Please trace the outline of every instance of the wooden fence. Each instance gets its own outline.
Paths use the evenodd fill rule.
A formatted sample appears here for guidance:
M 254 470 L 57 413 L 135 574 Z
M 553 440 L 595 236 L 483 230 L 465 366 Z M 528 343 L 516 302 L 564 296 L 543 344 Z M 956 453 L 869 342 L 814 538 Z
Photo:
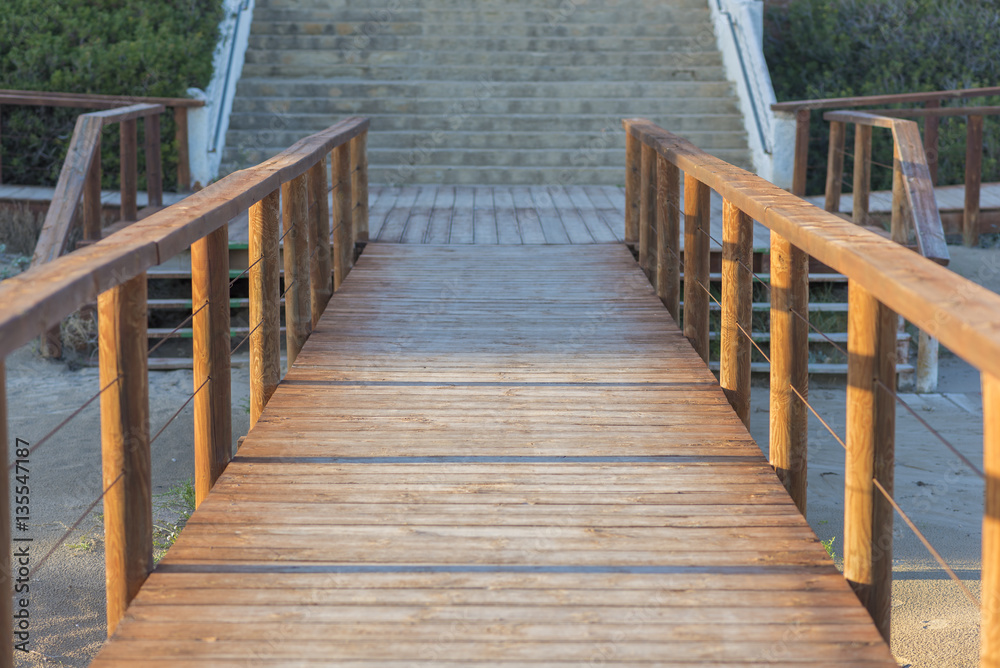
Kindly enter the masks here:
M 800 509 L 805 513 L 808 391 L 808 260 L 811 256 L 849 277 L 848 371 L 845 494 L 844 573 L 887 639 L 891 609 L 893 494 L 897 313 L 934 337 L 982 372 L 986 488 L 982 562 L 982 665 L 1000 664 L 1000 297 L 892 241 L 812 205 L 766 181 L 714 157 L 644 119 L 625 120 L 629 142 L 638 148 L 626 168 L 626 213 L 638 230 L 640 262 L 672 315 L 679 320 L 681 219 L 683 215 L 684 333 L 707 362 L 708 349 L 708 265 L 709 191 L 714 190 L 723 197 L 723 254 L 721 383 L 735 411 L 746 420 L 749 414 L 751 345 L 752 221 L 759 221 L 771 230 L 770 456 L 772 464 Z M 684 180 L 683 206 L 679 198 L 681 172 Z
M 279 247 L 283 236 L 287 358 L 290 366 L 332 294 L 350 270 L 356 240 L 367 240 L 367 119 L 350 118 L 305 139 L 257 167 L 234 173 L 201 191 L 102 240 L 0 283 L 0 360 L 84 304 L 98 302 L 101 428 L 109 636 L 153 566 L 147 339 L 146 271 L 190 247 L 192 259 L 194 374 L 194 434 L 196 502 L 201 503 L 231 457 L 230 355 L 228 222 L 249 209 L 250 231 L 250 290 L 251 424 L 255 423 L 280 378 Z M 9 475 L 0 484 L 0 544 L 10 546 Z M 0 383 L 0 455 L 7 456 L 5 382 Z M 11 633 L 0 634 L 0 667 L 13 666 Z M 0 628 L 12 628 L 11 595 L 0 596 Z M 328 210 L 327 157 L 332 154 L 333 211 Z M 10 549 L 0 550 L 0 572 L 10 573 Z M 0 382 L 4 379 L 4 364 L 0 361 Z

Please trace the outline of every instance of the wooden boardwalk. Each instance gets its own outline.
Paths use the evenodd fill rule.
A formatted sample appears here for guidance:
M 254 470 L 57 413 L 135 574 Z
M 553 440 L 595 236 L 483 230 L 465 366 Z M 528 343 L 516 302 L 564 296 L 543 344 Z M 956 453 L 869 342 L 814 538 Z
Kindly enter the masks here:
M 445 246 L 371 243 L 352 271 L 236 457 L 140 593 L 93 666 L 143 666 L 686 665 L 896 665 L 867 615 L 785 492 L 712 376 L 684 339 L 623 245 Z

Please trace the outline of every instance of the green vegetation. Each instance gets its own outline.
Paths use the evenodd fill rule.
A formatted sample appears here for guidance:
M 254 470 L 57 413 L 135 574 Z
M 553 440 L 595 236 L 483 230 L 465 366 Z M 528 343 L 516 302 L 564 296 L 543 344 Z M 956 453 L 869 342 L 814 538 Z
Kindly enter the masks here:
M 915 92 L 993 86 L 1000 84 L 1000 6 L 995 2 L 978 2 L 971 0 L 798 0 L 785 9 L 770 10 L 765 38 L 765 52 L 778 100 L 789 100 Z M 956 184 L 964 181 L 966 123 L 963 118 L 942 119 L 940 131 L 939 184 Z M 817 195 L 824 190 L 829 126 L 814 111 L 810 140 L 808 193 Z M 1000 181 L 1000 116 L 986 119 L 984 138 L 984 181 Z M 891 137 L 887 131 L 874 130 L 874 160 L 888 165 L 892 164 Z M 873 165 L 873 188 L 891 189 L 891 170 Z M 1000 98 L 976 98 L 961 104 L 979 106 L 1000 104 Z M 846 160 L 847 178 L 849 184 L 851 160 Z M 850 135 L 847 150 L 853 153 Z
M 820 540 L 821 544 L 824 548 L 831 559 L 836 562 L 837 560 L 836 554 L 833 546 L 836 539 L 836 535 L 826 540 Z
M 153 536 L 154 560 L 158 562 L 174 542 L 195 509 L 195 493 L 191 479 L 169 488 L 166 492 L 154 496 L 154 527 Z
M 163 2 L 159 0 L 96 0 L 92 2 L 48 2 L 40 0 L 5 0 L 0 22 L 0 88 L 43 91 L 138 96 L 184 97 L 187 87 L 206 87 L 212 74 L 212 58 L 222 13 L 221 0 L 185 0 L 181 2 Z M 53 186 L 57 179 L 78 114 L 88 111 L 76 109 L 3 106 L 2 111 L 3 182 Z M 105 187 L 118 187 L 118 138 L 117 125 L 106 130 L 102 139 L 102 163 Z M 173 190 L 176 185 L 176 146 L 170 142 L 164 148 L 164 173 L 166 189 Z M 162 137 L 173 140 L 174 127 L 170 114 L 163 116 Z M 140 173 L 144 173 L 143 157 L 140 149 Z

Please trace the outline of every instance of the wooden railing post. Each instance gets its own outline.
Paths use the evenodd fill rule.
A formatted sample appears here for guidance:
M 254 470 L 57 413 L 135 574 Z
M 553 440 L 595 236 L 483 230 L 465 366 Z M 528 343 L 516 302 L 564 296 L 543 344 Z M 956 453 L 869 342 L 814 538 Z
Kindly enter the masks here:
M 867 225 L 868 219 L 871 179 L 871 168 L 872 126 L 856 124 L 853 184 L 853 201 L 852 216 L 853 222 L 859 225 Z
M 120 216 L 122 221 L 135 221 L 137 216 L 137 122 L 134 118 L 120 122 L 120 195 L 121 199 Z
M 150 450 L 147 351 L 147 280 L 144 272 L 135 277 L 102 293 L 98 300 L 99 349 L 99 373 L 101 386 L 107 388 L 100 397 L 105 539 L 107 604 L 107 633 L 111 636 L 129 604 L 153 568 L 152 538 L 151 454 Z
M 367 145 L 367 132 L 363 132 L 350 141 L 350 151 L 352 168 L 351 182 L 354 238 L 356 242 L 367 243 L 369 239 L 368 219 L 369 215 L 368 168 Z
M 639 245 L 638 262 L 640 267 L 648 278 L 653 278 L 651 262 L 651 244 L 650 233 L 655 222 L 656 180 L 656 156 L 654 148 L 642 143 L 640 163 L 640 200 L 639 223 Z
M 1000 377 L 983 372 L 982 380 L 984 435 L 985 506 L 982 533 L 981 616 L 981 666 L 992 667 L 1000 666 Z
M 283 251 L 285 290 L 285 313 L 287 364 L 290 369 L 311 331 L 312 313 L 310 303 L 310 287 L 309 254 L 307 230 L 308 201 L 307 174 L 303 174 L 282 185 L 282 214 L 284 237 Z
M 793 172 L 792 194 L 805 197 L 807 182 L 808 162 L 811 113 L 810 109 L 799 109 L 796 113 L 796 133 Z
M 770 263 L 771 308 L 770 317 L 770 371 L 769 452 L 771 465 L 803 515 L 807 512 L 807 480 L 808 412 L 803 400 L 792 389 L 808 399 L 808 323 L 802 318 L 808 318 L 809 291 L 808 270 L 808 255 L 776 233 L 771 232 Z
M 327 186 L 326 155 L 308 171 L 308 198 L 310 203 L 309 214 L 309 244 L 311 326 L 315 328 L 332 294 L 332 273 L 330 247 L 330 233 L 329 204 Z
M 663 156 L 657 155 L 656 194 L 657 199 L 656 262 L 656 286 L 659 297 L 676 322 L 680 323 L 680 255 L 680 177 L 678 167 Z
M 351 203 L 352 195 L 350 173 L 350 155 L 348 145 L 342 144 L 332 150 L 332 179 L 335 186 L 333 193 L 333 231 L 334 289 L 339 290 L 350 269 L 353 259 L 353 217 Z
M 10 474 L 5 467 L 0 484 L 0 548 L 0 612 L 0 628 L 5 629 L 0 635 L 0 668 L 13 668 L 13 616 L 12 596 L 13 576 L 11 558 L 11 541 Z M 0 460 L 6 464 L 9 460 L 8 443 L 5 359 L 0 358 Z
M 251 207 L 249 213 L 249 234 L 248 253 L 251 266 L 249 272 L 250 330 L 250 429 L 254 426 L 278 384 L 280 377 L 280 317 L 279 252 L 279 191 L 275 190 Z
M 924 133 L 924 148 L 927 159 L 932 185 L 937 185 L 939 160 L 938 161 L 939 145 L 939 128 L 940 118 L 936 116 L 929 116 L 925 118 Z M 928 109 L 933 109 L 940 108 L 942 100 L 936 99 L 926 101 L 923 106 Z
M 99 135 L 94 147 L 94 155 L 87 175 L 83 193 L 83 239 L 95 241 L 100 239 L 102 235 L 102 213 L 101 190 L 102 169 L 101 162 L 101 144 Z
M 897 316 L 863 287 L 852 280 L 849 284 L 847 425 L 845 479 L 844 574 L 861 601 L 868 610 L 882 635 L 888 643 L 890 628 L 892 567 L 892 537 L 893 509 L 874 486 L 873 479 L 877 479 L 889 494 L 893 494 L 895 418 L 895 377 Z
M 158 114 L 150 114 L 144 118 L 144 124 L 145 142 L 144 151 L 146 162 L 146 173 L 148 201 L 146 206 L 162 206 L 163 202 L 162 166 L 161 147 L 161 135 L 160 118 Z
M 846 126 L 844 122 L 834 121 L 830 123 L 829 147 L 825 196 L 825 210 L 831 212 L 839 212 L 842 192 Z
M 177 147 L 177 192 L 188 192 L 191 188 L 191 179 L 188 140 L 188 111 L 186 107 L 180 106 L 174 108 L 175 134 L 175 140 Z
M 685 234 L 684 267 L 684 334 L 691 342 L 695 350 L 707 364 L 709 360 L 709 295 L 704 291 L 709 288 L 710 272 L 710 248 L 708 235 L 710 227 L 710 188 L 685 172 L 684 200 Z
M 983 115 L 969 115 L 967 125 L 965 177 L 965 194 L 963 218 L 963 240 L 965 245 L 971 247 L 977 245 L 979 238 L 980 194 L 983 147 Z
M 196 505 L 201 504 L 230 460 L 232 446 L 230 352 L 230 315 L 228 225 L 224 225 L 191 245 L 192 305 L 195 312 L 192 322 L 193 370 L 195 395 L 194 400 L 194 421 L 195 483 Z
M 728 200 L 723 201 L 723 223 L 720 378 L 720 383 L 733 408 L 745 425 L 750 426 L 751 341 L 746 337 L 752 330 L 752 278 L 751 269 L 753 246 L 753 222 L 747 215 Z
M 630 124 L 625 121 L 626 139 L 625 212 L 625 243 L 633 246 L 639 243 L 640 233 L 639 211 L 640 207 L 640 180 L 642 145 L 639 139 L 630 133 Z

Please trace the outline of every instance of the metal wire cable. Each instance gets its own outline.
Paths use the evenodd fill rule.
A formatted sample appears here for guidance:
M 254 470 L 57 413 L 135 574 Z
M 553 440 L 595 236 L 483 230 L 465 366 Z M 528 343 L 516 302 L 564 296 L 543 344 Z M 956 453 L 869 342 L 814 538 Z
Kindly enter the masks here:
M 125 473 L 123 470 L 102 492 L 88 507 L 59 539 L 45 555 L 32 569 L 28 575 L 29 579 L 65 541 L 79 526 L 83 521 L 103 499 L 111 488 L 121 480 Z
M 823 338 L 824 338 L 826 342 L 832 345 L 847 358 L 849 356 L 848 351 L 839 344 L 831 339 L 827 334 L 819 329 L 805 317 L 796 310 L 791 308 L 788 311 L 807 324 L 808 326 Z
M 259 258 L 252 263 L 238 275 L 231 280 L 229 284 L 229 288 L 231 289 L 239 279 L 248 274 L 250 270 L 264 259 L 263 254 Z
M 32 454 L 85 409 L 94 401 L 113 385 L 123 377 L 119 375 L 111 381 L 74 411 L 32 446 L 28 449 L 28 456 Z M 8 466 L 8 471 L 13 470 L 17 462 Z
M 749 333 L 737 322 L 736 325 L 739 331 L 743 333 L 753 346 L 757 349 L 767 362 L 769 365 L 771 362 L 769 356 L 767 355 Z M 722 304 L 711 293 L 701 281 L 696 281 L 697 285 L 699 285 L 720 308 L 722 308 Z
M 163 335 L 158 342 L 147 351 L 147 357 L 151 355 L 164 344 L 176 333 L 186 325 L 193 320 L 194 317 L 206 307 L 207 307 L 210 302 L 206 301 L 201 306 L 186 317 L 182 322 L 169 332 Z
M 979 609 L 981 605 L 980 602 L 972 593 L 925 536 L 901 508 L 877 479 L 873 478 L 873 482 L 875 486 L 892 506 L 929 552 L 942 568 L 959 586 L 967 598 Z
M 799 398 L 803 403 L 813 414 L 829 432 L 845 451 L 847 448 L 846 444 L 835 431 L 823 418 L 801 393 L 800 393 L 798 389 L 791 385 L 788 386 Z
M 262 319 L 231 351 L 230 356 L 236 353 L 236 351 L 240 349 L 244 343 L 249 340 L 253 333 L 263 324 L 264 320 Z
M 203 387 L 205 387 L 211 379 L 210 375 L 203 382 L 185 401 L 181 406 L 166 422 L 160 429 L 150 440 L 150 447 L 166 429 L 179 415 L 184 409 L 193 399 Z

